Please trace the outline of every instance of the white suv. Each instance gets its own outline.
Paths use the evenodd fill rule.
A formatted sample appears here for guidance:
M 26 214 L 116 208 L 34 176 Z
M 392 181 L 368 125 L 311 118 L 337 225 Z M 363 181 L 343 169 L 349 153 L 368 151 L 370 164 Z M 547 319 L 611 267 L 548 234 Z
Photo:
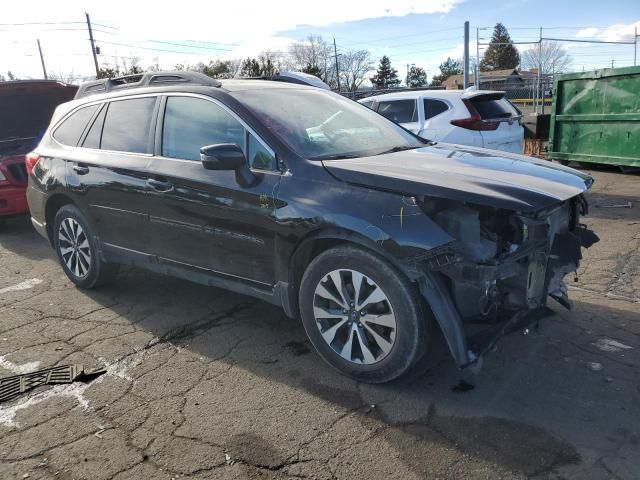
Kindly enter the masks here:
M 494 91 L 429 90 L 409 91 L 385 94 L 363 99 L 359 102 L 423 138 L 440 142 L 473 146 L 522 154 L 524 130 L 521 124 L 522 115 L 505 97 L 504 92 Z

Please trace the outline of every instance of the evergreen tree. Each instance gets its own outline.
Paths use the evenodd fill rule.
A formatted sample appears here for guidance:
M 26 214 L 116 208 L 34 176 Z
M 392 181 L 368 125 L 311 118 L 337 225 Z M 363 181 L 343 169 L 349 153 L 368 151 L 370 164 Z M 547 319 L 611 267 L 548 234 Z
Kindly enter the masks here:
M 262 75 L 262 70 L 260 65 L 255 58 L 247 58 L 242 65 L 241 76 L 246 77 L 257 77 Z
M 510 36 L 503 24 L 499 23 L 496 25 L 489 45 L 480 64 L 480 71 L 489 71 L 507 69 L 513 69 L 517 67 L 520 62 L 520 57 L 517 49 L 514 45 Z
M 423 68 L 413 66 L 409 69 L 407 81 L 407 86 L 410 88 L 419 88 L 427 86 L 427 74 Z
M 375 75 L 370 78 L 371 83 L 378 89 L 384 89 L 396 87 L 400 84 L 401 80 L 397 77 L 397 70 L 393 69 L 389 58 L 385 55 L 380 60 L 379 66 Z
M 321 79 L 322 79 L 322 70 L 316 65 L 312 65 L 311 63 L 307 63 L 305 67 L 302 70 L 303 73 L 307 73 L 308 74 L 313 75 Z
M 441 73 L 432 77 L 431 86 L 440 86 L 445 80 L 451 76 L 456 75 L 463 73 L 460 62 L 449 57 L 448 57 L 446 61 L 442 62 L 439 67 Z

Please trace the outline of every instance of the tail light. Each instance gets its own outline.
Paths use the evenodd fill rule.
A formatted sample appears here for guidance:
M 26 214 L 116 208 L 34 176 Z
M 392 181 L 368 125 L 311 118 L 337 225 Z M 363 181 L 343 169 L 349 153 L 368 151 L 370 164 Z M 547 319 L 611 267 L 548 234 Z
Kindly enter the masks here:
M 25 164 L 27 172 L 27 174 L 31 174 L 36 165 L 40 159 L 40 155 L 38 153 L 34 152 L 29 152 L 25 157 Z
M 477 110 L 469 100 L 463 98 L 463 102 L 467 108 L 471 116 L 466 118 L 453 120 L 450 122 L 452 125 L 470 130 L 481 131 L 495 131 L 499 126 L 499 122 L 483 120 Z

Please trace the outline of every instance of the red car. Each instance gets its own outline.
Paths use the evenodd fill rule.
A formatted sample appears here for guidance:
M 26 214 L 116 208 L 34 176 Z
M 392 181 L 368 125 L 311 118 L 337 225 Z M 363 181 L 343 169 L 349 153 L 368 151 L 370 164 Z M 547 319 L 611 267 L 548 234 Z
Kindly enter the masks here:
M 78 87 L 51 80 L 19 80 L 21 81 L 0 82 L 0 224 L 6 218 L 28 213 L 28 207 L 25 195 L 28 177 L 25 166 L 25 155 L 36 147 L 49 123 L 54 110 L 60 103 L 72 100 Z

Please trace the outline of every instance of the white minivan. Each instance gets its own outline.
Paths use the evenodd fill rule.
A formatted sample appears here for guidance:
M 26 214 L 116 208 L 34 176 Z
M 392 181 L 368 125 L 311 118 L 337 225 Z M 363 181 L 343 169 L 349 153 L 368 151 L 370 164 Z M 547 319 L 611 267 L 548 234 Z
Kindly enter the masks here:
M 428 90 L 408 91 L 378 95 L 359 100 L 359 102 L 423 138 L 440 142 L 473 146 L 522 154 L 524 134 L 521 113 L 505 97 L 505 92 L 495 91 Z

